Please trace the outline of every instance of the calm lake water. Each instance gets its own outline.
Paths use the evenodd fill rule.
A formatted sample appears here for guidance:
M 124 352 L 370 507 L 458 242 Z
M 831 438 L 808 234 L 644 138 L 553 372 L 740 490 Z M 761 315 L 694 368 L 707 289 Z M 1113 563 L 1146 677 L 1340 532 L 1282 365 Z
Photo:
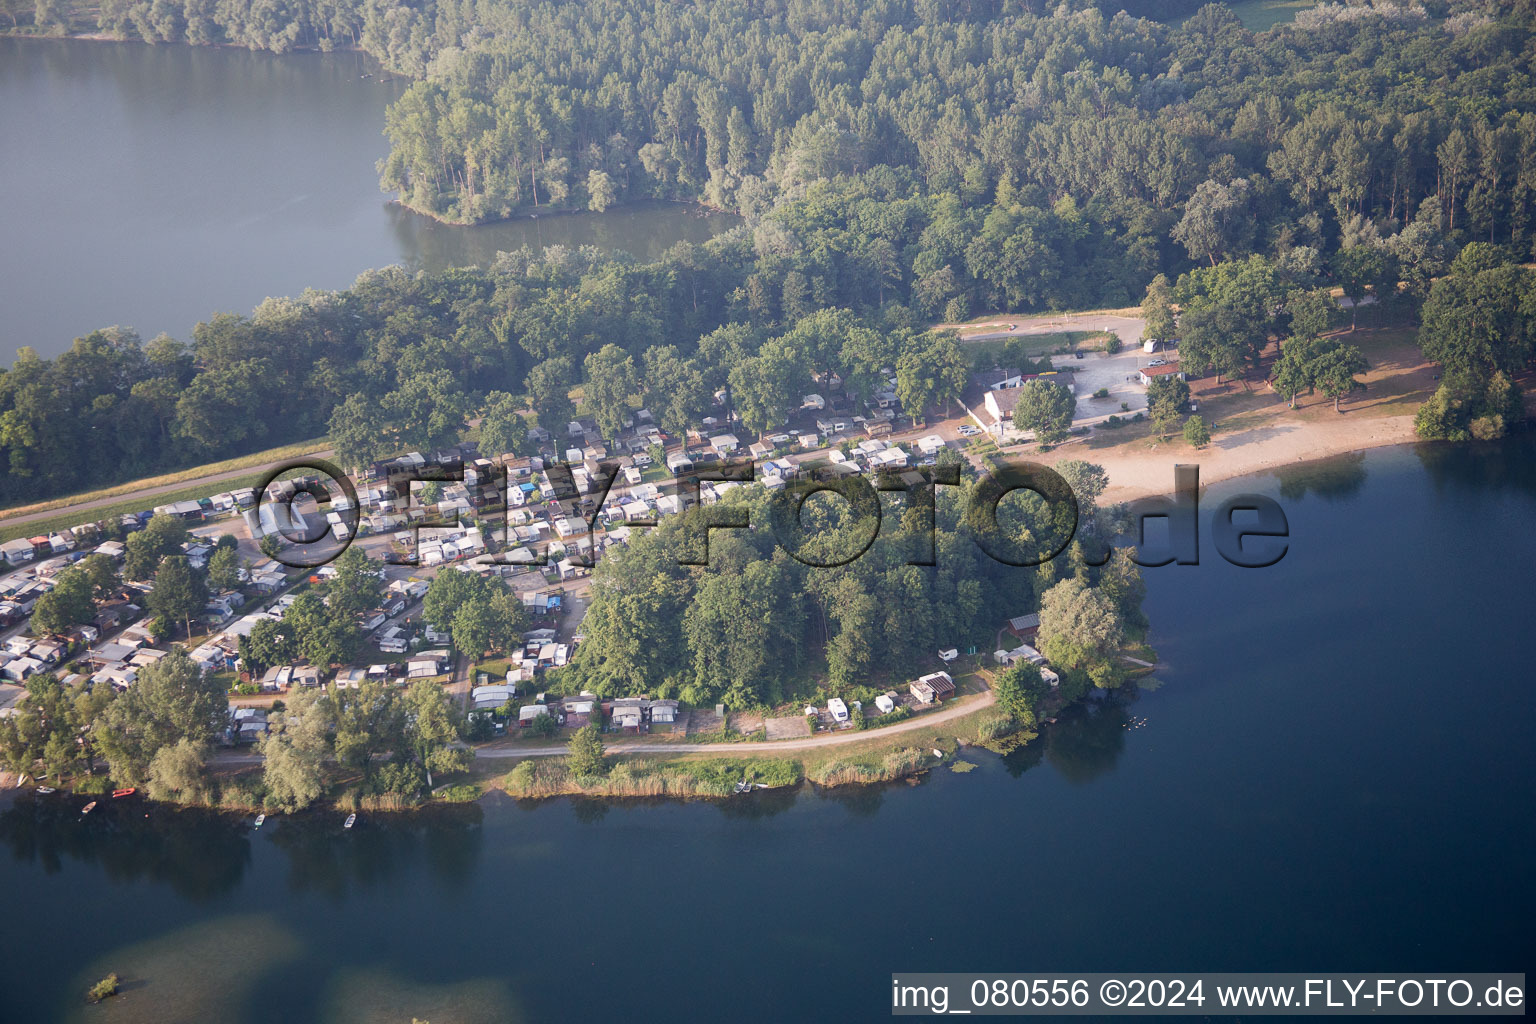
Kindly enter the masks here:
M 892 970 L 1527 970 L 1532 950 L 1536 699 L 1529 684 L 1530 568 L 1536 561 L 1536 438 L 1495 445 L 1382 450 L 1290 474 L 1213 488 L 1203 504 L 1203 565 L 1147 570 L 1161 689 L 1081 713 L 1009 760 L 973 752 L 974 773 L 935 772 L 916 787 L 763 794 L 720 804 L 515 803 L 501 798 L 434 817 L 341 831 L 339 816 L 269 823 L 258 835 L 230 820 L 160 811 L 147 823 L 122 806 L 80 822 L 73 801 L 19 805 L 0 817 L 0 1020 L 85 1019 L 79 992 L 108 970 L 130 979 L 128 995 L 90 1014 L 89 1020 L 238 1021 L 748 1020 L 858 1020 L 884 1017 Z M 1273 569 L 1229 567 L 1209 546 L 1209 515 L 1219 496 L 1237 490 L 1276 495 L 1290 516 L 1292 549 Z
M 598 215 L 548 216 L 469 228 L 446 227 L 392 205 L 378 188 L 375 164 L 389 149 L 382 133 L 385 107 L 404 90 L 404 80 L 361 76 L 378 69 L 359 53 L 272 55 L 241 50 L 0 38 L 0 240 L 0 360 L 7 364 L 23 344 L 53 356 L 91 329 L 113 324 L 134 325 L 146 339 L 164 330 L 186 341 L 194 324 L 216 311 L 247 312 L 267 296 L 348 286 L 362 270 L 394 263 L 431 268 L 489 262 L 497 251 L 531 246 L 595 244 L 653 258 L 679 240 L 703 241 L 736 221 L 676 204 L 652 204 Z

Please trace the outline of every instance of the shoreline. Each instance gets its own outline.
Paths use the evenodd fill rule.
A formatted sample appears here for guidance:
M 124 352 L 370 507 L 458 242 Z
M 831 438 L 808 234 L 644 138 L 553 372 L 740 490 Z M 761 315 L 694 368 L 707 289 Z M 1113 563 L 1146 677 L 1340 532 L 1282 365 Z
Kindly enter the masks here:
M 476 220 L 452 219 L 417 207 L 402 199 L 397 192 L 393 198 L 386 199 L 386 203 L 446 227 L 472 228 L 523 221 L 532 221 L 544 217 L 554 218 L 585 215 L 601 215 L 629 210 L 649 204 L 664 204 L 691 207 L 701 215 L 725 215 L 741 219 L 741 213 L 710 205 L 700 200 L 674 199 L 651 197 L 616 203 L 601 212 L 585 208 L 564 208 L 548 206 L 524 207 L 507 216 Z
M 1246 477 L 1270 476 L 1289 469 L 1298 468 L 1355 453 L 1391 447 L 1443 443 L 1421 440 L 1413 432 L 1413 415 L 1370 421 L 1384 424 L 1383 430 L 1366 438 L 1334 441 L 1326 439 L 1320 443 L 1308 444 L 1293 457 L 1282 461 L 1267 459 L 1261 462 L 1246 458 L 1213 458 L 1211 448 L 1201 452 L 1179 442 L 1170 442 L 1166 447 L 1184 449 L 1178 454 L 1156 459 L 1146 458 L 1107 459 L 1101 455 L 1087 457 L 1072 450 L 1072 444 L 1060 446 L 1051 454 L 1048 465 L 1071 458 L 1083 458 L 1104 468 L 1111 480 L 1101 499 L 1101 504 L 1129 503 L 1152 498 L 1173 496 L 1174 467 L 1179 464 L 1200 466 L 1200 488 Z M 1134 480 L 1116 484 L 1116 470 L 1128 468 Z

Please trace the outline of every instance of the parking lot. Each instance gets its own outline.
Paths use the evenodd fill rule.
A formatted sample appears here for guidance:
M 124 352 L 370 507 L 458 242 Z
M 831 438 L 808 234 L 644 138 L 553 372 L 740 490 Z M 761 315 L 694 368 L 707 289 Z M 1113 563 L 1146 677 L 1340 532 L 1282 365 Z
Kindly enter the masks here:
M 1075 370 L 1077 408 L 1074 425 L 1097 425 L 1112 415 L 1127 417 L 1147 408 L 1146 390 L 1137 377 L 1139 370 L 1163 354 L 1149 355 L 1138 347 L 1129 347 L 1114 355 L 1091 351 L 1081 360 L 1057 359 L 1061 366 L 1071 365 Z M 1110 392 L 1107 398 L 1093 398 L 1094 392 L 1102 388 Z

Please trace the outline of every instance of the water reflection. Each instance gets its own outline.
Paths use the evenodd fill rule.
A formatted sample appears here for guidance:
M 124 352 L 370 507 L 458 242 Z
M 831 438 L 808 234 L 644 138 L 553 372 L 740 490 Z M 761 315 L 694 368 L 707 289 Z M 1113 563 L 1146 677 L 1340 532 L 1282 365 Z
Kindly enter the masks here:
M 1079 784 L 1091 782 L 1113 770 L 1124 750 L 1127 724 L 1131 717 L 1125 705 L 1130 698 L 1112 695 L 1102 700 L 1089 701 L 1068 710 L 1055 727 L 1049 727 L 1043 735 L 1043 756 L 1068 781 Z
M 1482 492 L 1497 491 L 1536 494 L 1536 431 L 1526 430 L 1515 437 L 1501 442 L 1472 442 L 1461 444 L 1418 444 L 1412 450 L 1439 492 L 1472 488 Z
M 0 840 L 17 861 L 39 864 L 49 874 L 61 872 L 69 861 L 98 866 L 106 876 L 117 882 L 148 880 L 167 884 L 181 897 L 196 903 L 204 903 L 237 888 L 251 860 L 251 851 L 246 826 L 230 817 L 152 805 L 136 800 L 121 802 L 104 801 L 90 816 L 80 815 L 81 799 L 59 795 L 50 797 L 24 796 L 0 816 Z
M 1355 497 L 1364 486 L 1367 476 L 1364 452 L 1355 452 L 1304 466 L 1276 471 L 1281 498 L 1292 501 L 1298 501 L 1310 494 L 1329 501 L 1337 501 Z
M 628 205 L 598 214 L 582 212 L 528 216 L 487 224 L 468 226 L 447 226 L 393 204 L 386 204 L 386 217 L 402 260 L 407 266 L 432 270 L 473 265 L 489 266 L 500 251 L 514 251 L 526 245 L 536 253 L 556 244 L 572 249 L 587 245 L 626 252 L 641 260 L 655 260 L 678 241 L 701 243 L 739 222 L 735 216 L 677 203 L 647 202 Z
M 344 830 L 339 814 L 297 816 L 268 821 L 272 844 L 288 856 L 290 890 L 301 893 L 318 893 L 339 901 L 355 889 L 376 889 L 425 862 L 435 879 L 457 889 L 469 884 L 483 851 L 483 810 L 477 803 L 428 808 L 407 814 L 364 816 L 353 830 Z
M 141 801 L 103 802 L 87 817 L 79 813 L 81 798 L 24 796 L 0 816 L 0 840 L 17 861 L 39 864 L 49 874 L 61 872 L 69 860 L 99 866 L 107 877 L 120 882 L 143 880 L 167 883 L 177 894 L 193 902 L 207 902 L 238 887 L 251 863 L 254 833 L 246 816 L 150 804 Z M 338 813 L 318 813 L 270 819 L 260 834 L 287 857 L 289 889 L 339 899 L 355 888 L 376 888 L 424 863 L 434 879 L 454 889 L 467 886 L 477 869 L 483 850 L 483 809 L 477 804 L 430 808 L 410 814 L 365 817 L 355 829 L 343 831 Z

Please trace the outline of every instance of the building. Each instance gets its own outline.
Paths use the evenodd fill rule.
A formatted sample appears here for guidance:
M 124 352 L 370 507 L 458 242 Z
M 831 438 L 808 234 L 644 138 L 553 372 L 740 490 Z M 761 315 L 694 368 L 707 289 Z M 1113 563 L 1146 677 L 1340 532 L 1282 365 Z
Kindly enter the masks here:
M 471 693 L 472 709 L 478 711 L 494 710 L 503 706 L 515 696 L 515 686 L 500 684 L 475 687 Z
M 947 672 L 936 672 L 924 676 L 909 685 L 909 689 L 912 695 L 920 704 L 927 705 L 940 702 L 955 694 L 955 684 Z
M 1180 380 L 1186 380 L 1185 374 L 1181 369 L 1178 362 L 1172 362 L 1161 365 L 1144 367 L 1139 372 L 1140 382 L 1145 386 L 1149 386 L 1153 380 L 1160 377 L 1173 376 Z
M 644 698 L 617 698 L 610 703 L 610 714 L 613 727 L 637 733 L 641 728 L 644 721 L 647 702 Z
M 1037 635 L 1040 627 L 1040 618 L 1038 612 L 1026 615 L 1014 617 L 1008 620 L 1006 631 L 1021 641 L 1028 641 Z

